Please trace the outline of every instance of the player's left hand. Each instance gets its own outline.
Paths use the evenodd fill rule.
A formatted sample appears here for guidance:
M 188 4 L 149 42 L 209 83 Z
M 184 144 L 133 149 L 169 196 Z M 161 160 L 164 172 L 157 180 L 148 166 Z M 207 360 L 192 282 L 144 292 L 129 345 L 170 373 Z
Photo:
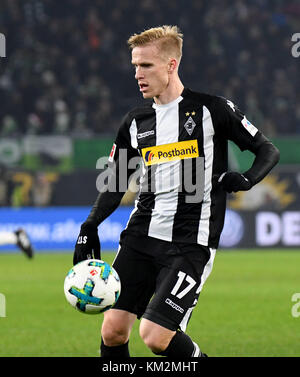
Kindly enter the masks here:
M 73 257 L 73 263 L 74 265 L 84 260 L 89 259 L 101 259 L 100 246 L 100 242 L 98 234 L 98 230 L 96 225 L 90 222 L 86 221 L 81 226 L 80 232 L 76 242 L 75 249 Z
M 229 193 L 233 192 L 244 191 L 251 189 L 252 185 L 251 181 L 246 177 L 244 175 L 237 172 L 225 172 L 219 176 L 217 181 L 219 185 L 223 188 L 223 190 Z

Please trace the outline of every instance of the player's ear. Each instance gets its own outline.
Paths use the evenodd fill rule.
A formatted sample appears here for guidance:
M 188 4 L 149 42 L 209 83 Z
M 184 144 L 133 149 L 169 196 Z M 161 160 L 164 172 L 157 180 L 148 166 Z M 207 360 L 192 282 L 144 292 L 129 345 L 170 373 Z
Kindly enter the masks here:
M 177 60 L 173 58 L 172 57 L 169 61 L 168 66 L 168 72 L 169 74 L 173 73 L 176 69 L 178 65 Z

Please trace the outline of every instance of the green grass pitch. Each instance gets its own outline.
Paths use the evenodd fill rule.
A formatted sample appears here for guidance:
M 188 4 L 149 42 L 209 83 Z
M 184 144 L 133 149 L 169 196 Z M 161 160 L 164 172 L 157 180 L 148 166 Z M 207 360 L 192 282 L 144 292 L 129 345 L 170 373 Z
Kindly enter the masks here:
M 187 332 L 209 356 L 221 357 L 244 356 L 300 356 L 299 338 L 300 330 L 300 317 L 292 316 L 292 295 L 300 291 L 300 252 L 283 250 L 277 251 L 243 250 L 245 251 L 218 251 L 213 270 L 204 287 L 197 306 L 190 321 Z M 99 356 L 100 330 L 102 315 L 89 316 L 78 312 L 66 302 L 63 291 L 63 284 L 65 276 L 72 264 L 72 253 L 36 253 L 34 260 L 28 260 L 22 253 L 6 253 L 0 252 L 0 293 L 2 308 L 0 320 L 0 356 L 95 356 Z M 131 356 L 153 356 L 139 337 L 137 320 L 130 341 Z M 102 258 L 111 264 L 114 253 L 103 252 Z M 3 307 L 4 303 L 6 308 L 4 318 Z

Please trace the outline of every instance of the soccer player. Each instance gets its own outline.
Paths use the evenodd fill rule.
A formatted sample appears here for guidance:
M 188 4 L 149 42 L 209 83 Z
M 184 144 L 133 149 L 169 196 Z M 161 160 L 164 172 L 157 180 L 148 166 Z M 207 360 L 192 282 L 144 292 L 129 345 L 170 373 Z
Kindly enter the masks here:
M 8 231 L 1 231 L 0 234 L 0 245 L 15 245 L 19 247 L 21 251 L 23 251 L 28 258 L 32 258 L 34 254 L 33 248 L 29 238 L 25 230 L 21 229 L 12 232 Z
M 114 308 L 105 313 L 102 328 L 101 357 L 129 357 L 129 336 L 136 318 L 140 319 L 140 336 L 148 347 L 156 354 L 174 358 L 197 357 L 205 356 L 198 344 L 184 333 L 203 286 L 212 269 L 214 259 L 224 221 L 226 193 L 248 190 L 264 178 L 279 160 L 279 152 L 273 145 L 246 117 L 232 102 L 222 97 L 196 92 L 184 87 L 178 73 L 182 52 L 183 35 L 176 26 L 163 26 L 146 30 L 129 38 L 128 43 L 131 50 L 132 61 L 138 86 L 146 105 L 134 109 L 126 115 L 121 125 L 108 160 L 110 165 L 110 175 L 106 189 L 100 192 L 86 221 L 82 224 L 73 259 L 74 263 L 93 257 L 100 258 L 100 245 L 97 230 L 98 225 L 117 208 L 126 189 L 123 184 L 123 178 L 132 175 L 137 164 L 131 162 L 138 156 L 141 160 L 141 174 L 139 195 L 127 225 L 120 237 L 120 246 L 113 264 L 121 279 L 121 294 Z M 227 171 L 227 140 L 232 140 L 242 150 L 250 150 L 255 156 L 252 166 L 244 174 Z

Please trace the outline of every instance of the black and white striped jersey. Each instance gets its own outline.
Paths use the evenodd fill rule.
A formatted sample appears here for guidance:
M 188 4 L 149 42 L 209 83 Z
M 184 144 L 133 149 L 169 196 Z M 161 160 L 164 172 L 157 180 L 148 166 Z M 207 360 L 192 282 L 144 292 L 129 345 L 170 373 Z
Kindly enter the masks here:
M 226 199 L 226 194 L 214 181 L 213 177 L 227 171 L 227 148 L 228 140 L 232 140 L 242 150 L 255 151 L 261 142 L 260 133 L 231 101 L 221 97 L 195 92 L 185 88 L 181 95 L 170 103 L 162 105 L 151 103 L 133 110 L 126 115 L 119 130 L 109 158 L 110 162 L 118 161 L 120 167 L 124 160 L 128 164 L 138 157 L 141 162 L 140 191 L 126 228 L 126 232 L 136 235 L 141 234 L 168 241 L 196 243 L 217 249 L 224 222 Z M 120 168 L 118 174 L 125 173 L 126 168 Z

